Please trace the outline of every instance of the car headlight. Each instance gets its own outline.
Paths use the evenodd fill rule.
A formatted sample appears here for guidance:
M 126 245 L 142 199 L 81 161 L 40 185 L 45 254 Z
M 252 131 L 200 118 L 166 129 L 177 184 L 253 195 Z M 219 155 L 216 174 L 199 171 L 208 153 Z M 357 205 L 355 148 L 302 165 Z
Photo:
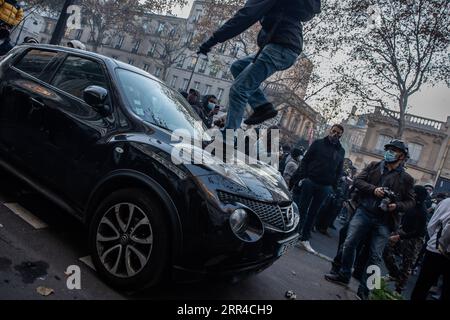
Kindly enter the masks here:
M 259 240 L 263 236 L 264 232 L 264 227 L 260 219 L 256 214 L 251 211 L 240 208 L 234 210 L 229 219 L 231 229 L 236 236 L 236 237 L 245 242 L 255 242 Z

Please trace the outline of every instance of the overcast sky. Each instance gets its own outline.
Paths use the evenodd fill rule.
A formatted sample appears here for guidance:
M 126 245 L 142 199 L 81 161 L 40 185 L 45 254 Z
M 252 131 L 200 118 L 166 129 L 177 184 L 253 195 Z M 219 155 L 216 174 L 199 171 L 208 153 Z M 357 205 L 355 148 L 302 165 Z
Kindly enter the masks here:
M 445 84 L 434 87 L 423 87 L 421 91 L 415 94 L 410 100 L 411 110 L 408 112 L 416 115 L 433 119 L 446 122 L 447 116 L 450 116 L 450 89 Z M 173 13 L 181 17 L 186 17 L 189 15 L 190 9 L 194 0 L 188 0 L 189 4 L 183 8 L 176 8 Z

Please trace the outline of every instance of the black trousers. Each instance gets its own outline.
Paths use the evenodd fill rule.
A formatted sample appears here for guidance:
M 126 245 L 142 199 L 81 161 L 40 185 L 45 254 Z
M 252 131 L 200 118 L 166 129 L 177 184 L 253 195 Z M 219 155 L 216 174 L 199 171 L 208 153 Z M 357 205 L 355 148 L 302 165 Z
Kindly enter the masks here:
M 443 286 L 442 291 L 441 300 L 450 301 L 450 260 L 444 256 L 427 250 L 425 254 L 421 270 L 417 281 L 414 289 L 411 296 L 411 300 L 426 300 L 430 289 L 436 282 L 438 280 L 439 276 L 443 275 Z

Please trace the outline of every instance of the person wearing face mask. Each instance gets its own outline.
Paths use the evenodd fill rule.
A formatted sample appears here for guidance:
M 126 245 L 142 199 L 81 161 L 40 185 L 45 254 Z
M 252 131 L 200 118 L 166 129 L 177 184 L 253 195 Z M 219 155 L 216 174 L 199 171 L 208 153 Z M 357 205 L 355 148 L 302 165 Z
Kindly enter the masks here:
M 0 57 L 6 55 L 13 47 L 10 42 L 10 32 L 8 28 L 4 25 L 2 26 L 0 26 Z
M 301 236 L 299 245 L 309 252 L 315 253 L 315 251 L 311 246 L 309 240 L 311 235 L 311 231 L 320 208 L 333 189 L 336 190 L 339 180 L 343 173 L 343 164 L 345 152 L 339 141 L 343 134 L 344 128 L 340 125 L 333 125 L 327 137 L 314 141 L 307 151 L 303 158 L 299 167 L 290 180 L 290 187 L 293 188 L 293 199 L 298 206 L 301 219 L 299 226 L 299 232 Z
M 200 117 L 207 128 L 211 128 L 213 123 L 214 115 L 218 114 L 220 107 L 217 103 L 217 99 L 216 96 L 212 95 L 206 95 L 208 96 L 204 96 L 201 105 L 192 105 L 197 113 Z
M 354 185 L 358 190 L 358 206 L 348 228 L 348 233 L 343 245 L 342 257 L 339 269 L 332 273 L 324 275 L 326 280 L 345 286 L 349 284 L 358 244 L 370 233 L 370 252 L 367 265 L 381 265 L 383 251 L 387 244 L 391 233 L 398 229 L 401 213 L 407 212 L 415 206 L 414 189 L 414 180 L 405 170 L 404 166 L 409 154 L 407 145 L 402 140 L 393 140 L 385 146 L 384 160 L 370 163 L 354 180 Z M 363 299 L 368 299 L 369 293 L 366 283 L 368 273 L 363 273 L 358 290 L 358 298 Z M 393 193 L 396 197 L 388 197 L 389 191 Z

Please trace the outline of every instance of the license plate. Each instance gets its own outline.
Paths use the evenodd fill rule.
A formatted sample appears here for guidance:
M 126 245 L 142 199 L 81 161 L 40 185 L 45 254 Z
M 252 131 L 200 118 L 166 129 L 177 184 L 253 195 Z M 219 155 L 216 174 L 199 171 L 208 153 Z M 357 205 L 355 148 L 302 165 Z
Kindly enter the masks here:
M 278 257 L 282 256 L 283 255 L 291 248 L 297 243 L 298 239 L 296 238 L 293 239 L 286 242 L 282 243 L 278 251 Z

